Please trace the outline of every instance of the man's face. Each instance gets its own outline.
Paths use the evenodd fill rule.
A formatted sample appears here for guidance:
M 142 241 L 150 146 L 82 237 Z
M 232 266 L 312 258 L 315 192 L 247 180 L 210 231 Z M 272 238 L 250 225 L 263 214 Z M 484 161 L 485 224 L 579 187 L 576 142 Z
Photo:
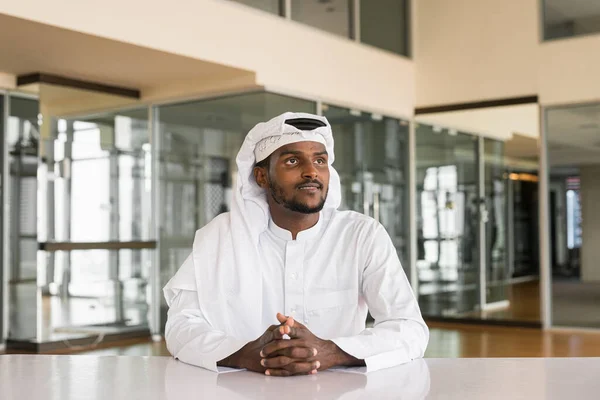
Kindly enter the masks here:
M 270 197 L 269 205 L 274 206 L 280 206 L 292 211 L 306 214 L 317 213 L 323 208 L 328 192 L 329 175 L 328 156 L 324 145 L 317 142 L 305 141 L 282 146 L 270 155 L 268 169 L 256 167 L 254 172 L 257 183 L 263 188 L 267 190 Z

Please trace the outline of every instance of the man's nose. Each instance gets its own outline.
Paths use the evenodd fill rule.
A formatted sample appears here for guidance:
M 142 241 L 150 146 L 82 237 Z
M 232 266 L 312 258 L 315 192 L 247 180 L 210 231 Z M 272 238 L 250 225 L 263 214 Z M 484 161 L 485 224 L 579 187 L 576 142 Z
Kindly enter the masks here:
M 317 178 L 318 174 L 318 172 L 314 165 L 312 163 L 308 163 L 304 166 L 302 174 L 303 178 L 312 180 Z

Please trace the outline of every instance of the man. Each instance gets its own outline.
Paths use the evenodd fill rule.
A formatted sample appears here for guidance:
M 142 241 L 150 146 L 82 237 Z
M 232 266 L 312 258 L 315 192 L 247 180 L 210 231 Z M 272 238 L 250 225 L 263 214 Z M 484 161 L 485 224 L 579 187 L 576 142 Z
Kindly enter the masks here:
M 334 157 L 331 127 L 324 117 L 302 113 L 285 113 L 267 122 L 259 124 L 248 133 L 236 159 L 238 171 L 231 211 L 220 215 L 196 233 L 192 253 L 164 289 L 169 309 L 166 331 L 167 346 L 173 356 L 187 363 L 218 371 L 219 367 L 242 368 L 275 376 L 310 374 L 336 366 L 364 365 L 371 371 L 396 365 L 423 356 L 429 333 L 391 241 L 383 226 L 371 218 L 355 212 L 337 210 L 341 200 L 340 178 L 332 165 Z M 366 328 L 365 323 L 368 310 L 375 319 L 374 328 Z

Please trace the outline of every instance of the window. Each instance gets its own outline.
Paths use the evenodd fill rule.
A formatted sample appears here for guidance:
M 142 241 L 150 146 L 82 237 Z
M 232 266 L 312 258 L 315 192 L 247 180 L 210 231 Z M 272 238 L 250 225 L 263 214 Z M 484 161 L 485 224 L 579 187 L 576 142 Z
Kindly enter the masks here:
M 580 1 L 566 0 L 543 0 L 543 7 L 544 39 L 548 40 L 592 34 L 596 33 L 600 33 L 600 3 L 596 0 L 584 0 Z
M 410 11 L 408 0 L 379 0 L 375 1 L 360 1 L 360 42 L 367 44 L 405 56 L 410 56 L 410 35 L 409 31 Z
M 275 14 L 279 15 L 283 15 L 281 4 L 282 2 L 279 0 L 229 0 L 239 3 L 264 11 Z
M 292 0 L 291 13 L 292 19 L 294 20 L 331 33 L 350 38 L 351 34 L 350 22 L 351 16 L 351 5 L 354 3 L 350 0 Z

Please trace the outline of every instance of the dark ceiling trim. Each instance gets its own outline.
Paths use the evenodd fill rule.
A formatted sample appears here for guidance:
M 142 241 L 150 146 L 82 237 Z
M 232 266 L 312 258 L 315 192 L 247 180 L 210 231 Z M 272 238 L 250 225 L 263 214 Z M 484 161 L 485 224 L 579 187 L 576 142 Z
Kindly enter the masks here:
M 32 74 L 24 75 L 17 77 L 17 84 L 18 86 L 36 83 L 42 83 L 73 88 L 98 92 L 137 99 L 141 99 L 141 92 L 136 89 L 125 88 L 116 86 L 102 84 L 98 83 L 67 78 L 55 75 L 42 73 L 34 73 Z
M 415 115 L 456 111 L 468 110 L 486 108 L 517 105 L 538 103 L 538 95 L 532 95 L 530 96 L 516 97 L 510 98 L 496 99 L 483 101 L 462 103 L 444 105 L 425 107 L 420 107 L 415 109 Z

